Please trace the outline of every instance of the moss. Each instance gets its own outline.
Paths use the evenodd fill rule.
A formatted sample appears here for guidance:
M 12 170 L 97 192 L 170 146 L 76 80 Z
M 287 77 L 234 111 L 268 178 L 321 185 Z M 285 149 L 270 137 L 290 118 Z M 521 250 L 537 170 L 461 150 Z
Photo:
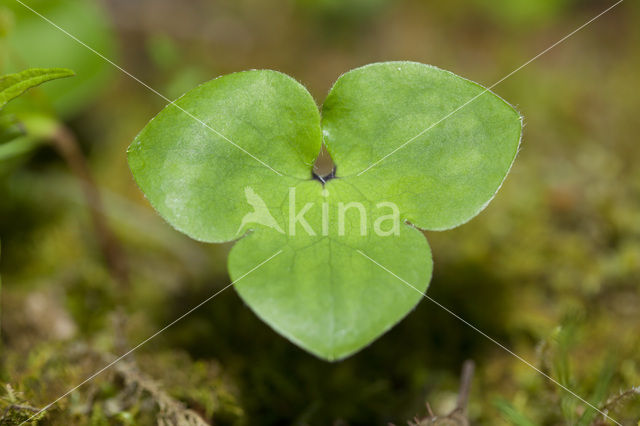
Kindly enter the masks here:
M 185 425 L 204 425 L 210 422 L 222 425 L 242 425 L 244 414 L 238 404 L 236 392 L 219 367 L 211 362 L 194 362 L 184 353 L 160 352 L 151 354 L 142 354 L 139 360 L 124 359 L 115 364 L 111 368 L 82 386 L 50 409 L 34 418 L 33 423 L 86 425 L 151 424 L 157 419 L 164 419 L 166 424 Z M 5 352 L 2 373 L 4 392 L 0 401 L 0 424 L 17 424 L 12 422 L 26 420 L 42 407 L 58 398 L 74 385 L 79 384 L 95 372 L 116 359 L 113 355 L 97 352 L 82 344 L 57 342 L 37 345 L 26 357 L 10 350 Z M 144 365 L 144 371 L 137 366 Z

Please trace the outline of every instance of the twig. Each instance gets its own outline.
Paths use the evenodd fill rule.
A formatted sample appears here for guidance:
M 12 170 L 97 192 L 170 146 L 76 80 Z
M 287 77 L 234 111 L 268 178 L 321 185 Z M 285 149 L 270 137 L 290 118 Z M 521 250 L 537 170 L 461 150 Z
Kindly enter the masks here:
M 607 414 L 625 399 L 630 398 L 634 396 L 640 396 L 640 385 L 635 387 L 631 388 L 619 393 L 619 394 L 611 397 L 607 400 L 602 409 Z
M 121 245 L 109 226 L 104 213 L 105 209 L 99 191 L 91 173 L 85 157 L 79 147 L 76 137 L 70 129 L 60 123 L 49 139 L 52 145 L 63 159 L 81 184 L 84 195 L 88 205 L 99 247 L 110 274 L 120 287 L 118 294 L 124 294 L 129 286 L 129 271 Z M 122 307 L 117 306 L 113 314 L 113 322 L 115 331 L 114 346 L 117 353 L 124 353 L 127 349 L 125 334 L 126 317 Z
M 193 410 L 186 407 L 184 403 L 175 399 L 162 390 L 156 381 L 142 373 L 129 361 L 124 361 L 115 365 L 115 372 L 122 377 L 125 382 L 135 387 L 140 392 L 144 391 L 148 393 L 158 406 L 159 412 L 157 421 L 159 425 L 166 426 L 176 425 L 193 426 L 209 426 L 209 423 L 204 420 L 201 415 Z M 114 357 L 108 356 L 104 356 L 105 360 L 110 360 Z
M 15 410 L 13 409 L 32 411 L 30 412 L 35 412 L 39 411 L 37 408 L 22 404 L 12 404 L 7 407 L 8 410 Z
M 89 206 L 94 227 L 100 248 L 112 276 L 122 287 L 127 288 L 129 283 L 129 272 L 122 249 L 118 241 L 107 224 L 104 213 L 104 207 L 100 195 L 85 158 L 79 147 L 74 134 L 67 128 L 61 125 L 51 136 L 51 143 L 68 165 L 71 170 L 81 182 L 84 194 Z
M 4 422 L 6 420 L 6 416 L 12 411 L 17 410 L 31 411 L 30 412 L 36 413 L 40 410 L 37 408 L 22 404 L 10 404 L 2 411 L 2 415 L 0 415 L 0 424 L 5 424 L 1 422 Z
M 430 418 L 434 418 L 436 417 L 433 411 L 429 402 L 426 402 L 426 406 L 429 417 Z
M 469 421 L 466 413 L 475 367 L 473 360 L 468 360 L 463 363 L 458 396 L 455 408 L 451 412 L 445 416 L 436 416 L 433 412 L 429 403 L 426 402 L 428 416 L 421 419 L 416 417 L 408 422 L 408 426 L 469 426 Z
M 471 360 L 466 360 L 463 364 L 461 376 L 461 379 L 458 396 L 456 407 L 461 413 L 466 414 L 466 411 L 473 377 L 475 368 L 475 363 Z

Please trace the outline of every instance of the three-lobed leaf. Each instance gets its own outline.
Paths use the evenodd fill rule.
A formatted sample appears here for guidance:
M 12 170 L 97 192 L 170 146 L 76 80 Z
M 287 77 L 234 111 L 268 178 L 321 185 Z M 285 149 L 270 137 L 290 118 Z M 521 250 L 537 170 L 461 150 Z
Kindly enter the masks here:
M 429 245 L 419 229 L 447 229 L 466 222 L 484 208 L 501 185 L 517 153 L 521 131 L 521 117 L 509 104 L 476 84 L 443 70 L 412 62 L 389 62 L 369 65 L 344 74 L 336 82 L 322 108 L 322 117 L 307 90 L 289 76 L 273 71 L 249 71 L 224 76 L 201 85 L 168 106 L 143 129 L 128 150 L 129 163 L 137 183 L 158 212 L 173 226 L 195 239 L 211 242 L 239 240 L 229 255 L 229 270 L 239 296 L 269 325 L 296 344 L 323 359 L 342 359 L 367 345 L 399 321 L 419 302 L 429 283 L 433 267 Z M 312 165 L 324 141 L 336 165 L 336 177 L 324 183 L 312 178 Z M 376 218 L 392 213 L 396 207 L 399 221 L 396 233 L 390 221 L 383 230 Z M 416 287 L 412 289 L 361 254 L 365 254 Z M 304 224 L 291 220 L 307 207 Z M 341 211 L 345 205 L 362 206 Z M 278 252 L 270 261 L 255 267 Z
M 8 102 L 24 93 L 24 92 L 45 82 L 56 79 L 73 76 L 74 72 L 65 68 L 32 68 L 17 73 L 4 75 L 0 77 L 0 109 L 4 107 Z

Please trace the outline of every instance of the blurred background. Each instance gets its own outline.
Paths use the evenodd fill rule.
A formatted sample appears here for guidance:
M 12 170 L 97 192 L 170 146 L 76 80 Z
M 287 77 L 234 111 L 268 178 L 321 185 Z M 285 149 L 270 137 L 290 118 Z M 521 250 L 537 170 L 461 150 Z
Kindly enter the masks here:
M 226 260 L 231 245 L 200 244 L 173 230 L 155 214 L 133 182 L 124 152 L 137 133 L 165 105 L 165 101 L 15 1 L 3 0 L 0 6 L 0 68 L 4 74 L 32 67 L 66 67 L 75 71 L 76 77 L 50 82 L 32 90 L 2 110 L 0 152 L 1 319 L 0 424 L 16 424 L 228 283 Z M 471 222 L 450 232 L 427 232 L 436 265 L 429 295 L 625 425 L 640 425 L 640 119 L 640 2 L 628 0 L 494 89 L 525 116 L 524 143 L 510 175 L 490 207 Z M 83 425 L 139 424 L 192 425 L 365 425 L 446 424 L 429 418 L 426 404 L 441 417 L 455 409 L 462 363 L 469 358 L 476 364 L 466 415 L 473 425 L 592 425 L 614 424 L 464 324 L 425 299 L 403 322 L 363 351 L 339 363 L 324 363 L 294 346 L 262 323 L 229 289 L 38 417 L 38 424 Z M 402 0 L 24 0 L 29 6 L 171 99 L 216 76 L 250 68 L 273 68 L 298 78 L 321 104 L 336 77 L 352 68 L 376 61 L 411 60 L 435 65 L 489 86 L 612 4 L 611 0 L 450 0 L 446 2 Z

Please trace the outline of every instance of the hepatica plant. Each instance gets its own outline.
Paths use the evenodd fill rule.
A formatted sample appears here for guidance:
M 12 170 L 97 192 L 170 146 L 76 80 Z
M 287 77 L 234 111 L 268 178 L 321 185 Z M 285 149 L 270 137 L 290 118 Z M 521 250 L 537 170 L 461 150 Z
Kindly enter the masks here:
M 128 161 L 138 184 L 158 213 L 178 230 L 202 242 L 238 241 L 230 252 L 228 266 L 238 294 L 260 318 L 293 343 L 326 360 L 342 359 L 366 346 L 404 317 L 420 300 L 433 274 L 430 248 L 421 230 L 446 230 L 467 222 L 485 207 L 501 185 L 517 153 L 521 135 L 521 116 L 509 104 L 479 85 L 443 70 L 414 62 L 389 62 L 368 65 L 343 74 L 333 86 L 320 112 L 309 92 L 295 80 L 276 71 L 256 70 L 227 75 L 202 84 L 165 108 L 141 131 L 128 150 Z M 335 172 L 323 179 L 315 179 L 311 168 L 324 143 L 336 166 Z

